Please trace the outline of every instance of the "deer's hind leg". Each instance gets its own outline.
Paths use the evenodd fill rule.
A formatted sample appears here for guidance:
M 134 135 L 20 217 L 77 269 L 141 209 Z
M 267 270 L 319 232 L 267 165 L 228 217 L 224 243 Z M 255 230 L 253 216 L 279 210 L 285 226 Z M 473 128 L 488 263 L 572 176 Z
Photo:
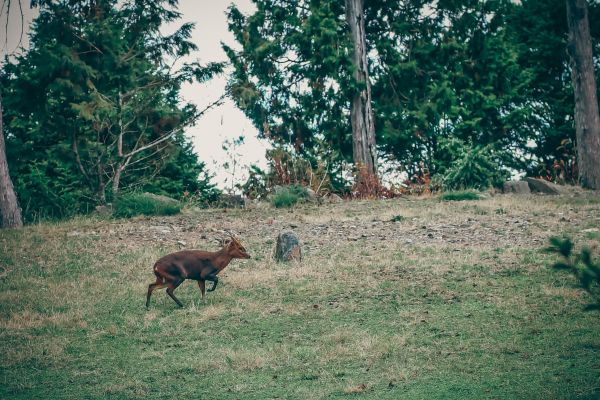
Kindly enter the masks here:
M 150 300 L 152 293 L 155 289 L 160 289 L 166 287 L 167 285 L 164 281 L 163 277 L 156 273 L 157 278 L 156 282 L 149 285 L 147 295 L 146 308 L 149 308 Z
M 178 307 L 184 307 L 180 300 L 174 295 L 174 290 L 183 283 L 184 279 L 178 279 L 174 281 L 166 283 L 167 289 L 166 291 L 169 296 L 180 306 Z

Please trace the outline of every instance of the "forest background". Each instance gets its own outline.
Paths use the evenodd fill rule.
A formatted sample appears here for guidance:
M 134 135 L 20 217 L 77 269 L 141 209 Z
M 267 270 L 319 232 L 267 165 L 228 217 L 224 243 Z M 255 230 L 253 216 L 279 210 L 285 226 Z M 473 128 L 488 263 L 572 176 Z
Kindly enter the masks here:
M 162 194 L 204 205 L 213 204 L 220 196 L 206 164 L 194 152 L 185 131 L 226 97 L 232 98 L 272 147 L 266 154 L 268 168 L 250 167 L 247 181 L 227 189 L 252 198 L 263 198 L 277 186 L 294 185 L 312 188 L 319 195 L 334 193 L 347 197 L 384 196 L 466 188 L 484 189 L 502 184 L 509 176 L 530 175 L 560 183 L 577 184 L 580 175 L 577 160 L 573 88 L 568 47 L 567 9 L 564 2 L 551 0 L 507 1 L 364 1 L 363 16 L 367 81 L 357 81 L 353 34 L 344 2 L 254 0 L 256 10 L 247 16 L 232 5 L 226 14 L 236 43 L 223 43 L 229 62 L 180 62 L 197 47 L 191 41 L 194 25 L 186 22 L 171 34 L 164 34 L 164 26 L 181 20 L 176 1 L 88 1 L 33 1 L 40 11 L 31 28 L 30 47 L 17 56 L 4 59 L 0 76 L 6 158 L 25 221 L 72 216 L 116 200 L 122 192 L 143 191 Z M 356 162 L 352 121 L 353 99 L 368 88 L 371 98 L 377 183 L 361 178 L 361 164 Z M 229 83 L 224 94 L 203 109 L 183 100 L 180 89 L 184 83 L 205 83 L 219 74 L 227 74 Z M 235 176 L 241 138 L 223 143 L 231 159 L 219 167 Z M 598 54 L 599 25 L 590 23 L 593 54 Z M 589 21 L 599 20 L 600 5 L 589 3 Z M 600 67 L 597 56 L 592 60 L 596 73 Z

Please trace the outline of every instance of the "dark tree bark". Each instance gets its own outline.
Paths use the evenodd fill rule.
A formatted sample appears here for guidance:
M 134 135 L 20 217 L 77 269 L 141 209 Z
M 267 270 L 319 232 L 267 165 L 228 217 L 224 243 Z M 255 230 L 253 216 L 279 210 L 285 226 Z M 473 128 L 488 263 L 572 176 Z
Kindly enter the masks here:
M 10 228 L 21 227 L 23 224 L 21 214 L 16 195 L 9 173 L 6 155 L 2 117 L 2 111 L 1 96 L 0 99 L 0 213 L 2 218 L 1 223 L 1 228 Z
M 600 189 L 600 124 L 594 67 L 592 56 L 592 47 L 588 16 L 588 7 L 587 0 L 567 0 L 567 17 L 569 32 L 568 52 L 570 56 L 570 63 L 574 90 L 576 134 L 580 186 L 592 189 Z
M 354 73 L 354 78 L 357 84 L 364 87 L 352 100 L 351 119 L 353 143 L 353 159 L 356 166 L 363 169 L 363 173 L 373 176 L 377 176 L 377 165 L 375 131 L 371 94 L 371 86 L 368 73 L 366 36 L 365 38 L 364 5 L 364 0 L 346 0 L 346 18 L 351 30 L 352 41 L 354 45 L 353 59 Z

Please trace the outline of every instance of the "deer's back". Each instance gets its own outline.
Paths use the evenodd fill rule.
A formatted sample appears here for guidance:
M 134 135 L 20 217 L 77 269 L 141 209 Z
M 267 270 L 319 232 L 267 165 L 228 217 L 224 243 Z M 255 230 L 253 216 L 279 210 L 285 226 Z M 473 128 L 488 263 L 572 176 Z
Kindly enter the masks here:
M 155 270 L 163 271 L 174 276 L 180 276 L 186 279 L 192 279 L 196 280 L 203 279 L 209 274 L 214 273 L 217 268 L 214 263 L 215 253 L 196 250 L 185 250 L 169 254 L 159 259 L 155 265 Z

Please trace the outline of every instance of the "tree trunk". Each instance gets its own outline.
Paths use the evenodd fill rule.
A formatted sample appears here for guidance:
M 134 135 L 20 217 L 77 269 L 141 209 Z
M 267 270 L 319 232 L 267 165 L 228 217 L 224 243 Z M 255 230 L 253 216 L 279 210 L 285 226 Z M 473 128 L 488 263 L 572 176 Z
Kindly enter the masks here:
M 592 47 L 588 17 L 588 7 L 587 0 L 567 0 L 567 17 L 569 32 L 568 52 L 570 56 L 570 61 L 575 103 L 575 118 L 579 176 L 580 186 L 592 189 L 600 189 L 600 119 L 599 115 L 594 66 L 592 56 Z
M 120 184 L 121 175 L 123 170 L 124 169 L 120 163 L 119 163 L 114 175 L 112 182 L 112 200 L 113 204 L 114 204 L 119 194 Z
M 99 160 L 97 168 L 98 172 L 97 171 L 98 177 L 97 176 L 98 181 L 98 185 L 97 192 L 98 203 L 101 205 L 105 205 L 107 204 L 106 199 L 106 184 L 104 176 L 104 170 L 103 166 Z
M 0 228 L 12 228 L 23 226 L 21 212 L 9 173 L 6 155 L 2 117 L 2 111 L 1 96 L 0 99 L 0 213 L 2 217 Z
M 371 95 L 371 87 L 368 74 L 367 53 L 364 17 L 364 0 L 346 0 L 346 18 L 351 30 L 352 41 L 354 46 L 353 58 L 354 78 L 357 85 L 364 88 L 353 97 L 352 102 L 351 116 L 353 147 L 353 158 L 355 165 L 368 175 L 377 176 L 377 165 L 375 131 Z

